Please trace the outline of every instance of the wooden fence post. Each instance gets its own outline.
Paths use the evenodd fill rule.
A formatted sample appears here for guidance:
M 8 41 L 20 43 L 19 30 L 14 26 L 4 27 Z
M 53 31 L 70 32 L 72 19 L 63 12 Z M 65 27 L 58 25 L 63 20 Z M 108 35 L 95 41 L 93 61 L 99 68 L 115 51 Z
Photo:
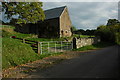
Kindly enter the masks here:
M 40 53 L 40 44 L 41 43 L 37 42 L 38 47 L 37 51 L 39 55 Z
M 23 39 L 23 43 L 25 43 L 25 39 Z
M 55 43 L 55 54 L 56 52 L 56 41 Z
M 61 42 L 61 53 L 62 51 L 62 40 Z

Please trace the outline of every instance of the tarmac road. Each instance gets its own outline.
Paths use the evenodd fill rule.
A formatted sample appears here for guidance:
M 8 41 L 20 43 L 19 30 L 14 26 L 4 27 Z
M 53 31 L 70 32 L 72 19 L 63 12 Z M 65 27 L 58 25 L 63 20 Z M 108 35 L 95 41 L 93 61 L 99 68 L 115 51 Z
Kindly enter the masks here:
M 81 56 L 80 56 L 76 58 L 68 60 L 66 60 L 62 62 L 61 63 L 47 69 L 43 72 L 40 72 L 34 73 L 27 77 L 36 78 L 118 78 L 119 76 L 119 60 L 118 55 L 119 57 L 118 52 L 120 55 L 119 51 L 120 53 L 120 47 L 116 45 L 114 46 L 112 46 L 98 50 L 90 52 L 80 53 L 82 54 L 86 54 Z

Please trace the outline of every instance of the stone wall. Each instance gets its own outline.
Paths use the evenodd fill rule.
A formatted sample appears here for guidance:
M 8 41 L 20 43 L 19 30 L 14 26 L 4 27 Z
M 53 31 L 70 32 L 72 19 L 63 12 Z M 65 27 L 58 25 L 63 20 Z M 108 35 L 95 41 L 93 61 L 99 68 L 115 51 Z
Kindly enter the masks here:
M 100 38 L 93 37 L 95 38 L 73 38 L 73 47 L 74 49 L 82 47 L 88 45 L 96 44 L 96 43 L 100 42 Z

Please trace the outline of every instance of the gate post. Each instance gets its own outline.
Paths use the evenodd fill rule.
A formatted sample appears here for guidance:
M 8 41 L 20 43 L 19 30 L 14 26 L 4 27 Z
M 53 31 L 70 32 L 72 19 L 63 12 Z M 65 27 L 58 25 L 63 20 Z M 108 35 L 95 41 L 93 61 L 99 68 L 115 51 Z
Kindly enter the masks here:
M 56 41 L 55 43 L 55 54 L 56 52 Z
M 73 40 L 73 49 L 76 49 L 77 48 L 76 41 L 76 37 L 74 37 Z
M 61 42 L 61 53 L 62 51 L 62 40 Z
M 23 40 L 22 42 L 25 43 L 25 39 L 23 37 L 22 41 Z
M 40 53 L 40 44 L 41 43 L 37 42 L 38 47 L 37 52 L 39 55 Z

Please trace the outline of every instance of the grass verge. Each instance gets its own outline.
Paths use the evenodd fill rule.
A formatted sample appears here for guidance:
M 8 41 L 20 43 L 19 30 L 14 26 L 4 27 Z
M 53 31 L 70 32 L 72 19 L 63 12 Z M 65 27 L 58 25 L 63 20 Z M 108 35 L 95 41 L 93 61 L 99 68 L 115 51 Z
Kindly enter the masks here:
M 111 46 L 115 44 L 113 43 L 104 42 L 100 42 L 96 44 L 95 44 L 82 47 L 77 49 L 73 49 L 73 51 L 81 51 L 92 50 L 102 48 L 109 46 Z

